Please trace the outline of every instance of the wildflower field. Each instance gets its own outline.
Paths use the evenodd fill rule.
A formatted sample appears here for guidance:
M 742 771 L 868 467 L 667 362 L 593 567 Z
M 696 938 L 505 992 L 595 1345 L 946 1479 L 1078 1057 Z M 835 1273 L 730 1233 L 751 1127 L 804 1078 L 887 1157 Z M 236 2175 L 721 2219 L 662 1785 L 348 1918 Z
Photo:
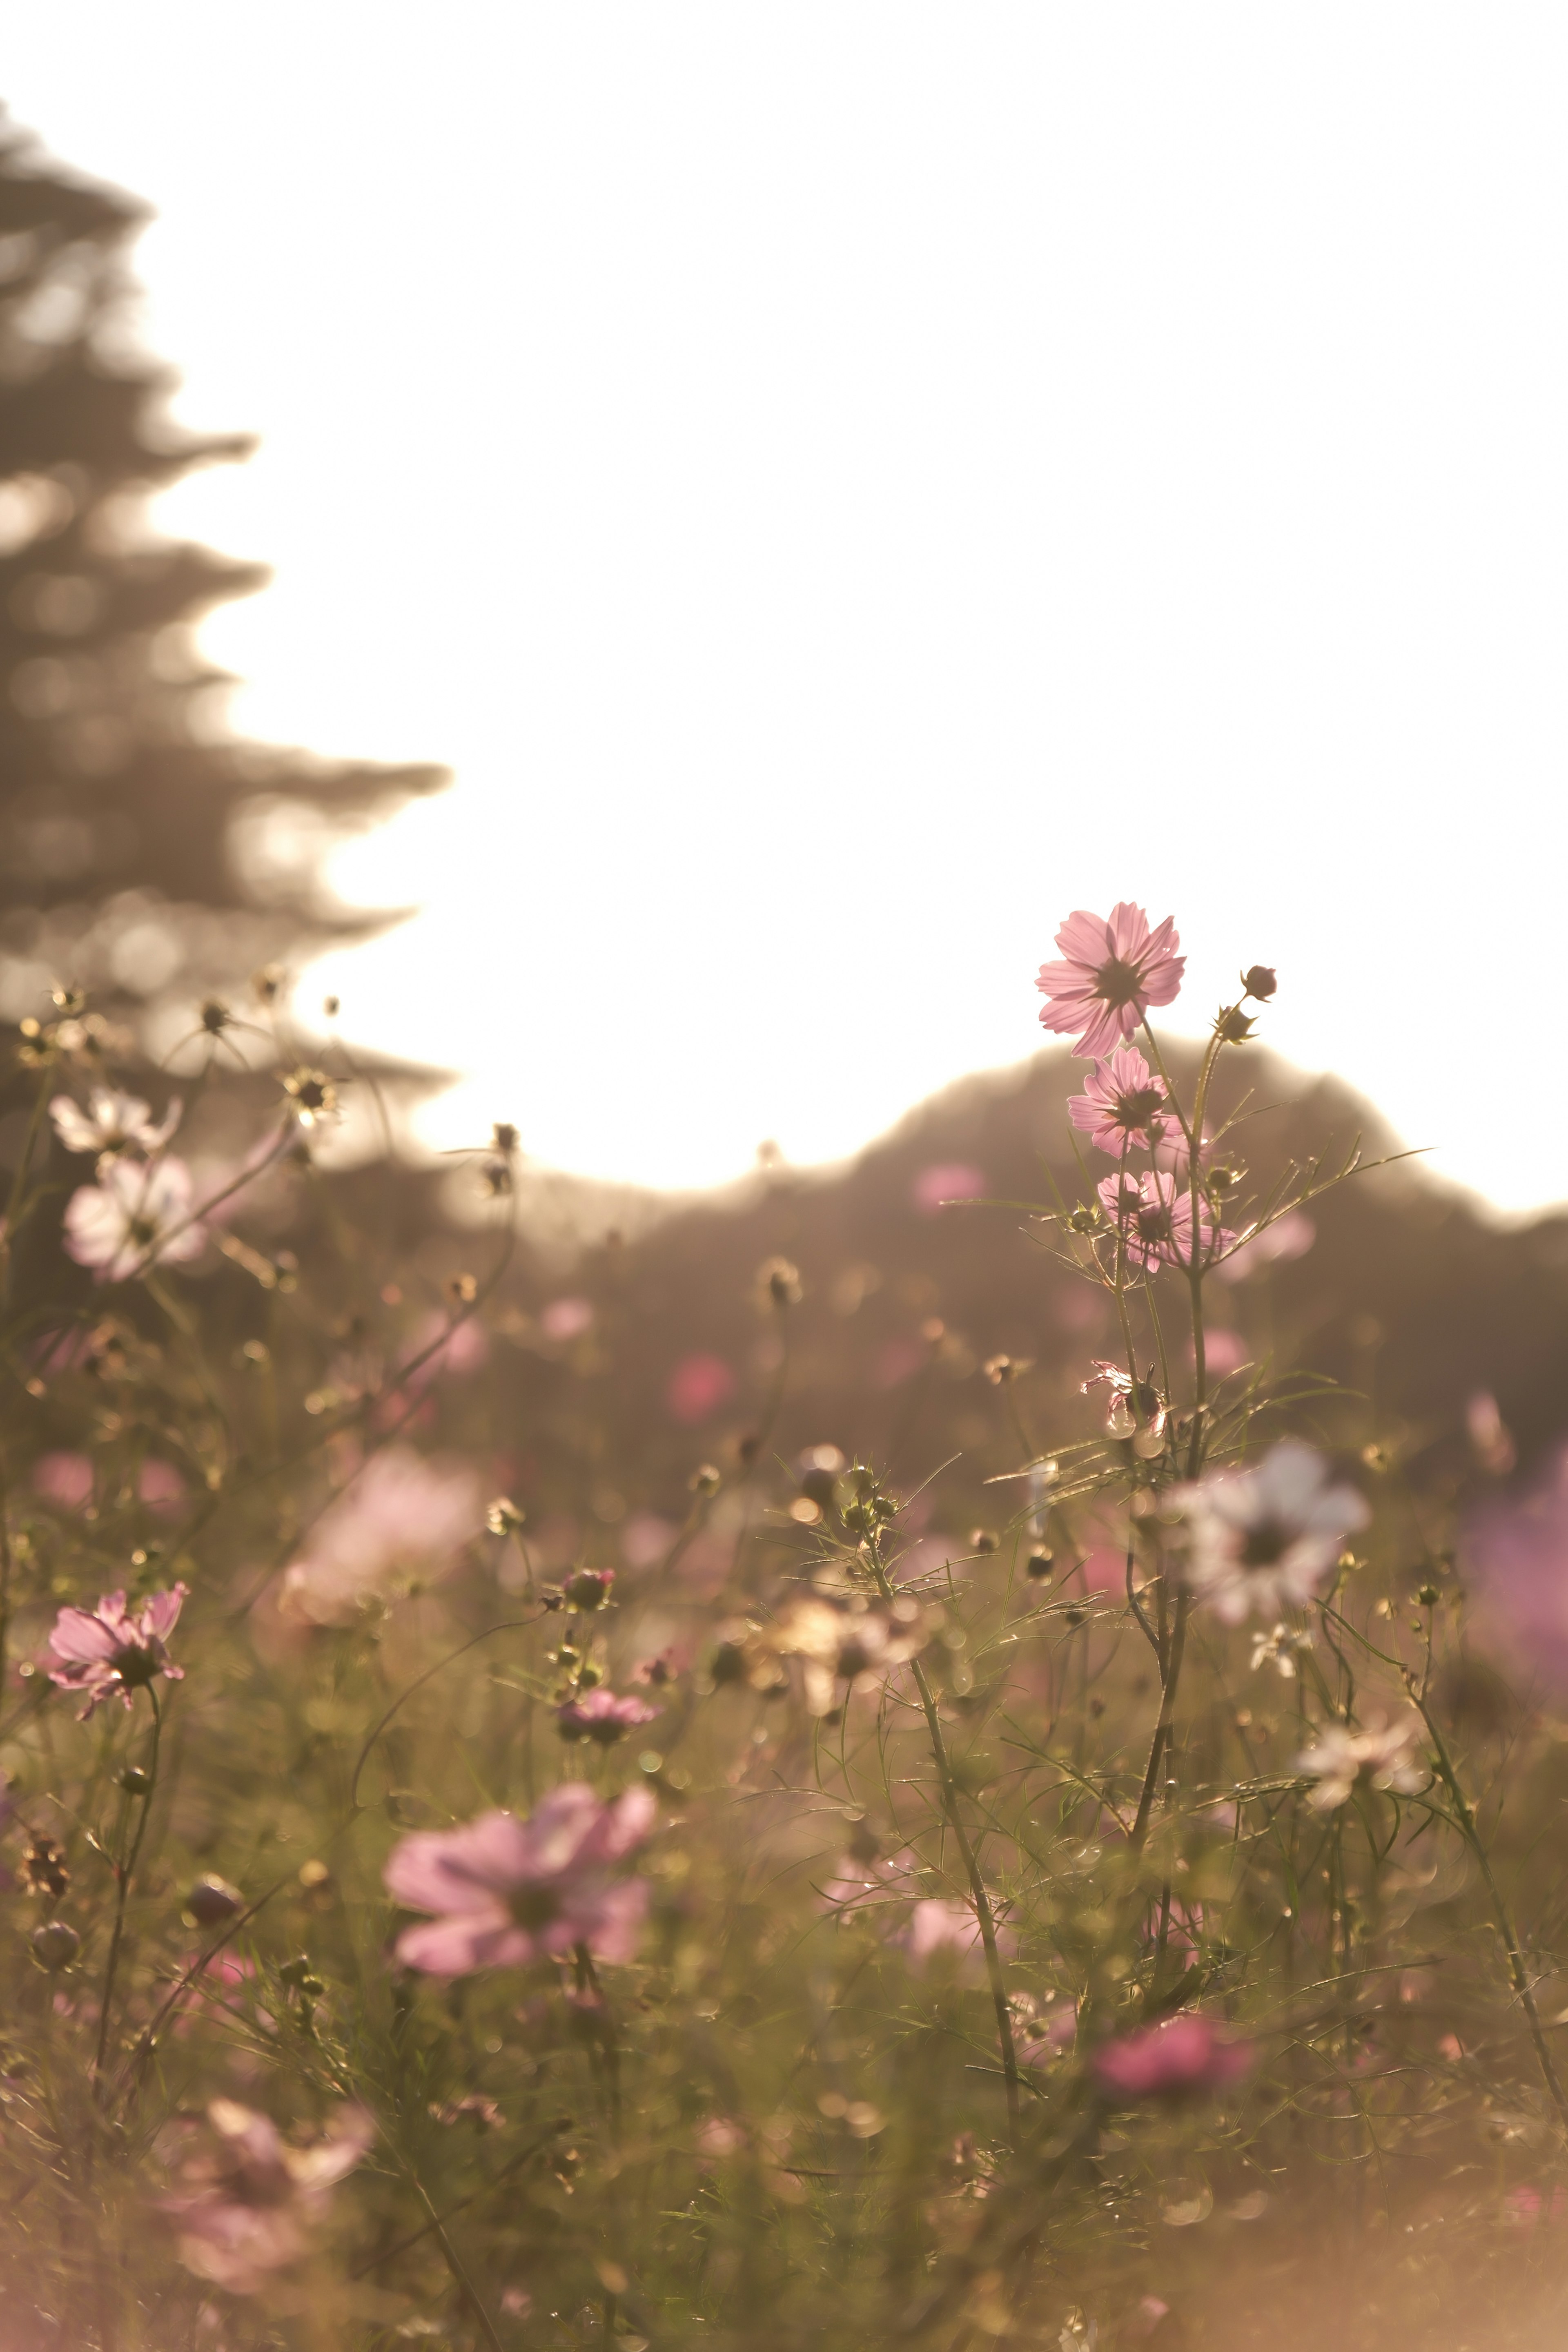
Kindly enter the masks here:
M 361 1072 L 304 1058 L 275 973 L 245 1009 L 204 1005 L 175 1078 L 131 1062 L 91 1005 L 66 993 L 15 1041 L 21 1129 L 6 1209 L 0 1675 L 7 1980 L 0 2034 L 0 2346 L 6 2352 L 393 2352 L 396 2347 L 1549 2347 L 1568 2328 L 1563 1809 L 1568 1770 L 1568 1455 L 1526 1460 L 1479 1368 L 1455 1427 L 1393 1425 L 1376 1386 L 1298 1360 L 1264 1276 L 1300 1260 L 1346 1188 L 1389 1182 L 1351 1133 L 1308 1154 L 1281 1146 L 1289 1110 L 1236 1087 L 1277 978 L 1250 967 L 1198 1054 L 1166 1052 L 1154 1024 L 1184 979 L 1176 928 L 1130 905 L 1068 917 L 1038 984 L 1076 1070 L 1036 1197 L 998 1198 L 970 1163 L 935 1162 L 915 1187 L 922 1230 L 1005 1235 L 1014 1322 L 1027 1333 L 1049 1278 L 1072 1366 L 1068 1391 L 1015 1352 L 974 1359 L 904 1276 L 913 1335 L 878 1344 L 876 1444 L 804 1419 L 812 1272 L 772 1254 L 747 1269 L 748 1364 L 700 1339 L 716 1260 L 639 1299 L 636 1242 L 609 1241 L 549 1282 L 528 1256 L 527 1166 L 507 1127 L 451 1171 L 458 1220 L 412 1220 L 391 1160 L 335 1179 L 316 1160 Z M 618 1363 L 658 1347 L 662 1315 L 687 1336 L 661 1360 L 657 1436 L 629 1421 Z M 925 1387 L 953 1376 L 989 1418 L 945 1454 Z M 826 1278 L 842 1330 L 883 1276 L 847 1253 Z

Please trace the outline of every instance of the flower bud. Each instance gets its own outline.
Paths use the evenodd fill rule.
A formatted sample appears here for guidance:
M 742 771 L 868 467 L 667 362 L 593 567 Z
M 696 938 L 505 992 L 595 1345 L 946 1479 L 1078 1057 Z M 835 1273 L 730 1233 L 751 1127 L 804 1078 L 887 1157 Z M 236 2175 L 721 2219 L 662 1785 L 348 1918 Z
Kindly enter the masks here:
M 994 1554 L 999 1548 L 999 1538 L 992 1530 L 977 1528 L 971 1531 L 969 1544 L 971 1551 L 981 1556 Z
M 120 1787 L 129 1795 L 136 1797 L 145 1797 L 150 1794 L 153 1784 L 151 1775 L 141 1768 L 127 1767 L 118 1775 Z
M 1242 1013 L 1239 1007 L 1221 1007 L 1214 1022 L 1214 1034 L 1223 1043 L 1239 1044 L 1248 1040 L 1253 1033 L 1255 1024 L 1252 1018 Z
M 1255 964 L 1243 974 L 1243 984 L 1247 993 L 1260 1002 L 1266 1002 L 1272 998 L 1277 989 L 1276 969 Z
M 48 1973 L 57 1973 L 69 1966 L 80 1949 L 80 1939 L 76 1930 L 63 1920 L 55 1919 L 44 1923 L 34 1930 L 29 1939 L 35 1960 Z
M 509 1536 L 518 1533 L 526 1523 L 525 1514 L 508 1496 L 499 1496 L 491 1503 L 486 1513 L 486 1524 L 490 1531 L 497 1535 Z
M 717 1492 L 722 1483 L 722 1473 L 715 1465 L 706 1463 L 701 1465 L 692 1473 L 688 1482 L 689 1490 L 695 1496 L 709 1497 Z
M 591 1612 L 607 1605 L 614 1581 L 614 1571 L 579 1570 L 567 1579 L 562 1589 L 567 1607 L 581 1612 Z
M 1071 1230 L 1079 1235 L 1087 1236 L 1098 1232 L 1104 1222 L 1103 1213 L 1097 1205 L 1084 1203 L 1074 1209 L 1068 1221 Z
M 1048 1580 L 1052 1571 L 1053 1557 L 1050 1551 L 1042 1549 L 1030 1554 L 1026 1564 L 1026 1573 L 1030 1580 L 1040 1581 Z
M 517 1129 L 512 1122 L 497 1121 L 494 1124 L 493 1138 L 493 1147 L 497 1152 L 508 1157 L 517 1150 L 519 1139 Z
M 244 1899 L 240 1892 L 218 1875 L 205 1874 L 196 1880 L 187 1895 L 184 1906 L 185 1914 L 198 1925 L 204 1927 L 221 1925 L 235 1917 L 244 1907 Z

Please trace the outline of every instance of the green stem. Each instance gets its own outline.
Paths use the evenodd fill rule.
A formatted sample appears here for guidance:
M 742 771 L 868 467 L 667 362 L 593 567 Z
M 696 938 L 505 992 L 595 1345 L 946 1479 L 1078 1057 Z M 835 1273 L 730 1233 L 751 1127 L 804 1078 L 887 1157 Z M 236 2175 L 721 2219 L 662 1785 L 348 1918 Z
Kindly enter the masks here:
M 152 1801 L 156 1789 L 162 1720 L 155 1691 L 150 1683 L 146 1687 L 153 1716 L 152 1746 L 145 1790 L 140 1792 L 141 1811 L 129 1853 L 116 1866 L 116 1906 L 101 1995 L 98 2038 L 92 2071 L 95 2088 L 100 2105 L 104 2062 L 110 2025 L 112 1999 L 123 1935 L 124 1920 L 130 1890 L 146 1832 Z
M 975 1850 L 963 1822 L 957 1790 L 934 1693 L 919 1659 L 911 1662 L 912 1674 L 925 1719 L 945 1813 L 959 1850 L 975 1909 L 996 2016 L 1005 2083 L 1010 2135 L 1017 2143 L 1019 2123 L 1020 2081 L 1006 1988 L 997 1939 L 994 1912 Z M 880 1554 L 880 1538 L 873 1537 L 866 1547 L 881 1597 L 890 1601 L 895 1595 Z
M 1492 1905 L 1494 1922 L 1507 1958 L 1511 1982 L 1524 2013 L 1542 2077 L 1563 2126 L 1568 2129 L 1568 2101 L 1549 2049 L 1523 1955 L 1469 1804 L 1446 1745 L 1425 1696 L 1409 1679 L 1406 1685 L 1430 1736 L 1439 1775 L 1449 1794 L 1462 1832 L 1477 1862 Z
M 50 1092 L 57 1081 L 54 1072 L 47 1069 L 42 1075 L 23 1143 L 23 1147 L 6 1203 L 3 1224 L 0 1228 L 0 1261 L 3 1265 L 5 1299 L 9 1297 L 12 1247 L 21 1215 L 26 1182 Z

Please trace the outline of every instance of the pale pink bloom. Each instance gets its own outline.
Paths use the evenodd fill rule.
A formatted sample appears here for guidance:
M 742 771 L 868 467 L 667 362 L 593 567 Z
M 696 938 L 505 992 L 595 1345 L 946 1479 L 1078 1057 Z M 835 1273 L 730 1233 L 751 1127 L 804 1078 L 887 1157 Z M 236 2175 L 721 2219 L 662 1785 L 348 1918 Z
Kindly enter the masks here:
M 47 1501 L 64 1510 L 78 1511 L 91 1500 L 94 1489 L 94 1472 L 90 1457 L 81 1453 L 57 1451 L 42 1455 L 34 1466 L 32 1476 L 35 1490 Z
M 969 1163 L 937 1163 L 923 1170 L 915 1180 L 911 1195 L 915 1207 L 924 1215 L 936 1215 L 947 1202 L 983 1198 L 988 1187 L 985 1172 Z
M 1348 1536 L 1367 1525 L 1370 1515 L 1364 1500 L 1352 1486 L 1331 1485 L 1328 1462 L 1316 1450 L 1296 1439 L 1277 1443 L 1260 1463 L 1249 1468 L 1219 1470 L 1202 1481 L 1173 1488 L 1170 1501 L 1180 1514 L 1184 1574 L 1190 1588 L 1227 1623 L 1239 1624 L 1250 1613 L 1276 1619 L 1288 1607 L 1306 1607 L 1332 1574 Z
M 930 1635 L 917 1602 L 903 1596 L 884 1607 L 841 1608 L 824 1598 L 801 1596 L 791 1603 L 772 1631 L 768 1645 L 781 1656 L 799 1656 L 802 1661 L 806 1703 L 812 1715 L 826 1716 L 849 1695 L 884 1684 L 890 1674 L 923 1650 Z
M 58 1138 L 68 1151 L 114 1154 L 131 1145 L 149 1154 L 162 1150 L 178 1125 L 183 1107 L 178 1099 L 172 1101 L 162 1123 L 154 1125 L 147 1104 L 139 1098 L 99 1086 L 90 1090 L 88 1110 L 84 1111 L 69 1096 L 53 1097 L 49 1111 Z
M 1123 1236 L 1130 1265 L 1145 1274 L 1166 1265 L 1187 1268 L 1192 1255 L 1193 1214 L 1190 1188 L 1170 1174 L 1150 1170 L 1137 1176 L 1125 1170 L 1103 1179 L 1097 1190 L 1102 1205 Z M 1228 1245 L 1233 1235 L 1222 1229 L 1208 1201 L 1199 1192 L 1199 1265 L 1209 1265 Z
M 594 1312 L 591 1302 L 581 1297 L 567 1297 L 549 1302 L 541 1312 L 539 1319 L 541 1330 L 549 1339 L 563 1344 L 581 1336 L 591 1328 L 594 1318 Z
M 1461 1555 L 1467 1580 L 1491 1631 L 1525 1667 L 1539 1670 L 1559 1688 L 1568 1687 L 1568 1446 L 1558 1448 L 1538 1476 L 1522 1492 L 1492 1497 L 1469 1511 L 1461 1528 Z
M 423 1321 L 396 1368 L 397 1387 L 404 1394 L 423 1392 L 443 1376 L 465 1377 L 482 1369 L 489 1358 L 489 1339 L 484 1326 L 472 1315 L 455 1322 L 437 1308 Z
M 1507 1476 L 1516 1465 L 1517 1449 L 1511 1433 L 1504 1423 L 1496 1398 L 1488 1391 L 1479 1391 L 1469 1399 L 1466 1412 L 1467 1431 L 1473 1452 L 1481 1467 L 1493 1476 Z
M 736 2153 L 747 2144 L 747 2135 L 744 2126 L 728 2117 L 716 2115 L 705 2118 L 697 2126 L 695 2136 L 696 2145 L 701 2156 L 711 2160 L 719 2160 Z
M 1072 1124 L 1088 1133 L 1092 1144 L 1119 1159 L 1132 1147 L 1152 1148 L 1163 1133 L 1170 1099 L 1162 1080 L 1153 1074 L 1142 1053 L 1133 1047 L 1121 1047 L 1102 1062 L 1086 1081 L 1084 1093 L 1070 1099 L 1067 1109 Z
M 944 1956 L 971 1962 L 983 1949 L 980 1928 L 974 1910 L 963 1903 L 930 1897 L 916 1904 L 898 1941 L 912 1960 L 923 1967 Z M 996 1930 L 998 1951 L 1009 1954 L 1016 1945 L 1016 1936 L 1004 1925 Z
M 1318 1726 L 1312 1746 L 1295 1759 L 1295 1769 L 1316 1781 L 1308 1801 L 1318 1811 L 1332 1811 L 1347 1802 L 1358 1780 L 1365 1779 L 1375 1789 L 1410 1794 L 1425 1787 L 1430 1776 L 1419 1746 L 1419 1723 L 1415 1717 L 1406 1717 L 1393 1723 L 1375 1725 L 1356 1732 L 1336 1720 Z
M 631 1729 L 655 1720 L 659 1710 L 631 1696 L 618 1696 L 601 1685 L 559 1706 L 556 1710 L 557 1731 L 563 1739 L 573 1742 L 587 1739 L 605 1748 L 614 1745 Z
M 137 1486 L 139 1499 L 145 1507 L 162 1516 L 169 1516 L 177 1512 L 184 1500 L 187 1491 L 185 1482 L 179 1471 L 166 1462 L 153 1456 L 144 1461 L 138 1471 Z
M 308 1536 L 305 1551 L 286 1571 L 281 1603 L 286 1612 L 324 1625 L 349 1622 L 364 1603 L 387 1594 L 399 1579 L 426 1580 L 443 1574 L 484 1523 L 485 1504 L 476 1477 L 465 1465 L 442 1465 L 405 1448 L 391 1446 L 372 1454 L 343 1494 L 328 1507 Z
M 1293 1260 L 1308 1253 L 1316 1242 L 1316 1223 L 1301 1210 L 1290 1209 L 1248 1238 L 1216 1267 L 1217 1276 L 1228 1282 L 1237 1282 L 1265 1269 L 1270 1265 Z
M 1151 931 L 1144 908 L 1121 901 L 1107 920 L 1080 909 L 1069 917 L 1055 938 L 1064 961 L 1042 964 L 1035 985 L 1050 1000 L 1040 1014 L 1042 1025 L 1060 1034 L 1081 1032 L 1074 1052 L 1082 1058 L 1100 1060 L 1132 1035 L 1149 1005 L 1167 1005 L 1178 993 L 1185 965 L 1172 918 Z
M 217 2099 L 207 2107 L 214 2145 L 183 2170 L 186 2188 L 157 2201 L 178 2232 L 179 2259 L 193 2273 L 235 2294 L 255 2294 L 274 2273 L 298 2260 L 308 2249 L 310 2226 L 321 2214 L 328 2191 L 359 2162 L 375 2137 L 375 2126 L 366 2111 L 353 2106 L 340 2110 L 332 2133 L 310 2147 L 298 2148 L 286 2143 L 270 2119 L 229 2099 Z
M 120 1160 L 110 1160 L 95 1184 L 78 1189 L 68 1203 L 64 1221 L 66 1251 L 79 1264 L 93 1268 L 99 1281 L 120 1281 L 145 1271 L 152 1264 L 183 1262 L 200 1254 L 205 1240 L 205 1228 L 191 1213 L 192 1182 L 183 1162 L 168 1157 L 152 1165 Z
M 1249 1349 L 1240 1335 L 1229 1328 L 1212 1326 L 1206 1330 L 1205 1351 L 1207 1370 L 1211 1378 L 1222 1379 L 1239 1370 L 1249 1361 Z M 1189 1360 L 1196 1360 L 1196 1352 L 1190 1341 L 1187 1350 Z
M 165 1647 L 189 1589 L 180 1581 L 170 1590 L 152 1594 L 135 1612 L 128 1612 L 123 1590 L 102 1595 L 92 1612 L 71 1606 L 61 1610 L 49 1637 L 49 1648 L 62 1664 L 50 1669 L 50 1679 L 57 1685 L 85 1693 L 88 1700 L 80 1719 L 89 1718 L 99 1703 L 118 1695 L 129 1710 L 136 1689 L 148 1687 L 159 1675 L 172 1680 L 183 1679 L 183 1669 L 171 1663 Z
M 437 1916 L 402 1933 L 395 1949 L 403 1964 L 434 1975 L 452 1978 L 490 1966 L 517 1966 L 569 1953 L 580 1944 L 607 1961 L 630 1960 L 647 1904 L 647 1887 L 641 1879 L 614 1879 L 610 1873 L 644 1841 L 656 1810 L 651 1791 L 633 1787 L 607 1805 L 584 1783 L 568 1783 L 549 1793 L 524 1822 L 506 1811 L 493 1811 L 453 1831 L 413 1833 L 395 1847 L 385 1866 L 384 1884 L 398 1904 Z
M 1094 2054 L 1093 2068 L 1102 2087 L 1120 2104 L 1197 2095 L 1221 2089 L 1243 2076 L 1254 2063 L 1251 2046 L 1225 2035 L 1206 2018 L 1185 2012 L 1108 2042 Z
M 619 1545 L 622 1559 L 629 1570 L 643 1571 L 657 1564 L 669 1551 L 677 1539 L 680 1531 L 674 1523 L 653 1512 L 640 1511 L 630 1515 L 620 1529 Z
M 707 1419 L 733 1394 L 737 1383 L 734 1370 L 726 1360 L 709 1353 L 695 1353 L 681 1360 L 673 1370 L 666 1385 L 665 1402 L 672 1417 L 690 1426 Z

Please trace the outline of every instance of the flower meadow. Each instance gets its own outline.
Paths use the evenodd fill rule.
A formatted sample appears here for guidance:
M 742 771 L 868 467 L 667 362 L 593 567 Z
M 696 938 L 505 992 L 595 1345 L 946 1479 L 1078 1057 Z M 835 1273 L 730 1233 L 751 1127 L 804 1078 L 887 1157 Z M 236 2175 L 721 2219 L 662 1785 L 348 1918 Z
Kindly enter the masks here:
M 277 974 L 262 975 L 252 1018 L 204 1005 L 179 1079 L 136 1064 L 75 996 L 15 1041 L 25 1108 L 5 1211 L 0 1637 L 0 1860 L 8 1958 L 0 2038 L 0 2347 L 6 2352 L 392 2352 L 395 2347 L 988 2347 L 1552 2345 L 1568 2324 L 1568 1451 L 1522 1465 L 1495 1402 L 1475 1394 L 1454 1475 L 1425 1475 L 1382 1426 L 1378 1402 L 1239 1331 L 1238 1286 L 1310 1246 L 1313 1202 L 1375 1174 L 1360 1152 L 1271 1159 L 1269 1105 L 1226 1082 L 1278 990 L 1272 969 L 1246 969 L 1199 1052 L 1166 1050 L 1153 1024 L 1186 976 L 1175 919 L 1071 913 L 1039 977 L 1043 1024 L 1077 1061 L 1061 1137 L 1076 1180 L 1001 1202 L 967 1161 L 928 1170 L 917 1213 L 992 1221 L 1012 1236 L 1021 1298 L 1050 1259 L 1089 1302 L 1073 1412 L 1042 1429 L 1021 1358 L 983 1367 L 1003 1454 L 969 1535 L 941 1534 L 943 1489 L 974 1496 L 961 1460 L 911 1476 L 790 1423 L 797 1267 L 771 1257 L 752 1285 L 768 1380 L 750 1423 L 703 1451 L 737 1376 L 711 1352 L 682 1358 L 665 1395 L 679 1476 L 629 1510 L 591 1296 L 518 1311 L 519 1137 L 506 1126 L 460 1164 L 462 1235 L 423 1236 L 397 1213 L 391 1163 L 343 1188 L 318 1164 L 345 1097 L 374 1076 L 302 1059 Z M 536 1428 L 509 1427 L 491 1350 L 525 1324 L 561 1391 Z M 570 1522 L 513 1495 L 568 1451 L 603 1503 Z

